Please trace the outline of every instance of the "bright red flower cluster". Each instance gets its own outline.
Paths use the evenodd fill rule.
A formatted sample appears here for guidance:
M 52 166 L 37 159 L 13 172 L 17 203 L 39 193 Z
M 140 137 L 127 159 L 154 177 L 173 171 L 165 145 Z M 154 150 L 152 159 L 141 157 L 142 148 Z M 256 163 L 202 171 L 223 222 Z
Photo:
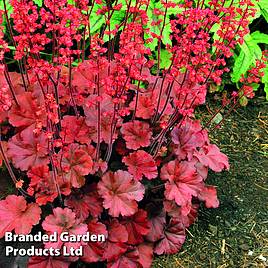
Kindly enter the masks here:
M 20 69 L 19 73 L 9 72 L 4 56 L 8 49 L 2 33 L 0 37 L 0 62 L 4 75 L 0 74 L 0 120 L 8 126 L 6 136 L 7 146 L 1 141 L 1 155 L 21 195 L 11 195 L 0 202 L 0 237 L 7 231 L 28 234 L 36 223 L 46 233 L 67 231 L 73 234 L 84 234 L 88 232 L 105 235 L 106 243 L 67 243 L 67 247 L 84 246 L 84 255 L 81 260 L 88 263 L 107 260 L 108 267 L 150 267 L 153 254 L 173 254 L 180 249 L 185 240 L 185 230 L 195 221 L 200 201 L 210 208 L 219 206 L 215 187 L 206 184 L 208 169 L 218 172 L 229 168 L 227 156 L 222 153 L 216 145 L 210 143 L 207 131 L 194 116 L 195 108 L 205 102 L 208 85 L 212 83 L 220 84 L 222 73 L 230 71 L 226 67 L 226 59 L 232 55 L 232 50 L 247 32 L 248 19 L 254 12 L 250 0 L 241 1 L 241 7 L 227 6 L 224 0 L 212 0 L 208 9 L 200 0 L 197 5 L 190 1 L 180 4 L 162 0 L 151 12 L 150 1 L 126 1 L 126 7 L 120 2 L 92 1 L 90 6 L 87 1 L 75 0 L 73 5 L 66 0 L 44 0 L 41 9 L 31 1 L 10 0 L 13 7 L 13 27 L 8 27 L 16 51 L 14 56 Z M 36 257 L 29 259 L 29 267 L 67 267 L 79 258 L 49 257 Z M 93 11 L 104 19 L 100 31 L 92 32 L 90 16 Z M 170 55 L 170 67 L 160 69 L 161 47 L 164 43 Z M 218 40 L 213 40 L 210 33 L 214 24 L 219 24 Z M 170 32 L 167 42 L 165 33 L 166 20 L 170 21 Z M 23 182 L 16 179 L 12 167 L 20 171 Z M 117 12 L 124 15 L 119 23 L 114 23 Z M 169 16 L 169 10 L 180 10 L 175 17 Z M 43 245 L 61 248 L 64 243 Z M 251 93 L 244 87 L 241 91 L 247 96 Z M 156 52 L 151 50 L 149 44 L 155 44 Z M 157 18 L 152 20 L 149 16 L 150 12 Z M 248 79 L 253 80 L 254 70 Z

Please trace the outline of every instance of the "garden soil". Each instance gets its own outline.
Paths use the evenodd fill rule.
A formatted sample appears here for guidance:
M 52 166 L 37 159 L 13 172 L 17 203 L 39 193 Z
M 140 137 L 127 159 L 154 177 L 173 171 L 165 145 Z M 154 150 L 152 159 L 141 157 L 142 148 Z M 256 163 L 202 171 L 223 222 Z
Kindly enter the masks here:
M 268 103 L 263 98 L 259 97 L 250 102 L 247 106 L 232 112 L 220 129 L 216 130 L 211 137 L 213 143 L 217 144 L 223 153 L 228 155 L 230 163 L 230 172 L 216 173 L 210 173 L 207 183 L 217 186 L 220 205 L 218 209 L 209 209 L 202 207 L 197 221 L 189 228 L 185 244 L 178 254 L 160 257 L 155 259 L 153 268 L 225 268 L 229 267 L 236 268 L 257 267 L 261 268 L 268 267 Z

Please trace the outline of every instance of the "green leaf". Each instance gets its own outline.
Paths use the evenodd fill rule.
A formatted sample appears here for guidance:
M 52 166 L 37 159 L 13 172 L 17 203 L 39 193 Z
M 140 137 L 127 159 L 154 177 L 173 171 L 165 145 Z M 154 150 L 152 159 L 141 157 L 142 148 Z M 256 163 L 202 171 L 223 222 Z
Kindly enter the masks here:
M 266 68 L 264 70 L 264 76 L 262 78 L 262 83 L 264 83 L 264 91 L 266 94 L 266 99 L 268 102 L 268 66 L 266 66 Z
M 119 11 L 114 11 L 114 13 L 110 20 L 110 29 L 113 30 L 116 28 L 116 25 L 120 25 L 120 23 L 124 20 L 126 13 L 126 12 L 123 8 Z M 109 36 L 105 34 L 103 39 L 105 42 L 109 41 Z M 112 37 L 113 39 L 113 36 Z
M 219 124 L 223 119 L 223 117 L 221 113 L 217 113 L 215 117 L 212 119 L 212 123 L 217 124 Z
M 259 83 L 251 83 L 250 86 L 254 89 L 252 90 L 257 91 L 259 89 L 260 85 Z
M 162 69 L 166 68 L 165 69 L 169 68 L 169 67 L 171 63 L 171 58 L 172 54 L 168 51 L 164 49 L 161 49 L 160 54 L 160 68 Z M 157 55 L 157 52 L 156 53 Z
M 256 42 L 255 43 L 259 44 L 260 43 L 268 44 L 268 35 L 260 32 L 258 31 L 256 31 L 251 34 L 252 39 Z
M 264 91 L 266 95 L 266 99 L 268 102 L 268 83 L 265 83 L 264 86 Z
M 105 19 L 103 15 L 98 15 L 97 12 L 103 5 L 101 4 L 95 4 L 93 8 L 92 12 L 90 16 L 90 26 L 91 34 L 93 34 L 100 30 L 102 26 L 105 22 Z
M 246 96 L 242 96 L 239 101 L 240 105 L 243 107 L 247 106 L 248 102 L 248 98 Z
M 268 1 L 266 0 L 259 0 L 259 2 L 257 2 L 257 6 L 258 6 L 262 15 L 268 23 Z
M 148 26 L 151 32 L 156 33 L 154 34 L 160 35 L 163 25 L 164 20 L 164 16 L 162 15 L 155 15 L 154 13 L 154 9 L 158 9 L 164 12 L 166 10 L 165 9 L 159 0 L 159 2 L 150 1 L 150 2 L 149 6 L 147 10 L 148 20 Z M 167 14 L 166 17 L 165 21 L 165 25 L 162 33 L 163 39 L 162 37 L 162 42 L 164 45 L 169 44 L 171 45 L 172 43 L 169 37 L 170 37 L 171 31 L 169 15 L 171 14 Z M 151 50 L 155 50 L 155 48 L 158 44 L 158 39 L 154 38 L 153 42 L 145 45 L 151 49 Z M 155 22 L 159 20 L 162 20 L 162 24 L 161 22 L 160 25 L 151 25 Z M 150 36 L 151 35 L 145 34 L 145 38 L 149 38 Z
M 232 82 L 238 82 L 242 74 L 245 74 L 249 69 L 251 65 L 255 63 L 256 59 L 261 59 L 262 55 L 262 52 L 256 41 L 252 38 L 250 34 L 248 34 L 245 38 L 244 43 L 239 47 L 241 48 L 240 53 L 235 59 L 234 67 L 233 68 L 233 72 L 231 76 L 232 78 Z
M 33 0 L 34 3 L 40 7 L 42 7 L 43 3 L 43 1 L 41 0 Z
M 13 12 L 13 8 L 9 2 L 10 1 L 6 1 L 7 13 L 8 11 L 8 16 Z M 6 23 L 6 19 L 4 15 L 3 17 L 3 22 L 2 24 L 4 27 L 3 31 L 5 34 L 6 30 L 6 26 L 5 28 Z M 1 0 L 0 3 L 0 10 L 4 10 L 4 2 Z
M 12 7 L 10 3 L 8 2 L 10 1 L 6 1 L 6 4 L 8 13 L 10 13 L 12 11 Z M 0 10 L 4 10 L 4 1 L 2 0 L 0 2 Z
M 217 33 L 220 27 L 220 24 L 216 24 L 218 23 L 215 24 L 211 27 L 210 32 L 213 33 L 213 37 L 212 37 L 214 41 L 219 40 L 220 40 L 220 37 Z M 212 46 L 212 53 L 214 53 L 216 49 L 216 47 L 214 46 Z M 214 42 L 213 43 L 214 45 Z

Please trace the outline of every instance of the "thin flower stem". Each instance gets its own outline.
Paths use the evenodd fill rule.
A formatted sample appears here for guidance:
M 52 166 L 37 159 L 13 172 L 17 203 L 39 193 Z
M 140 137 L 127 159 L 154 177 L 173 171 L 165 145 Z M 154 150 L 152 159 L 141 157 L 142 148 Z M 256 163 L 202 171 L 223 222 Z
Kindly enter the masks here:
M 16 186 L 16 185 L 18 181 L 16 178 L 16 177 L 12 169 L 8 159 L 6 156 L 5 151 L 3 147 L 1 136 L 1 129 L 0 131 L 0 151 L 1 155 L 6 167 L 13 182 L 15 186 Z M 26 197 L 31 197 L 28 193 L 21 188 L 18 188 L 18 191 L 21 192 L 22 195 Z
M 100 102 L 101 101 L 97 100 L 97 138 L 96 155 L 96 162 L 99 159 L 101 138 L 101 111 Z M 97 92 L 98 98 L 100 95 L 100 88 L 99 73 L 98 73 L 96 78 L 97 80 Z
M 78 112 L 75 100 L 73 96 L 72 87 L 72 64 L 71 55 L 69 58 L 69 83 L 68 81 L 69 85 L 69 89 L 71 100 L 73 104 L 74 109 L 76 117 L 78 118 L 79 117 L 79 113 Z
M 7 69 L 6 64 L 5 66 L 4 75 L 7 82 L 9 86 L 10 91 L 17 107 L 19 107 L 20 106 L 18 100 L 16 96 L 15 90 L 12 83 L 11 79 L 9 75 L 9 73 Z
M 7 25 L 7 27 L 9 31 L 13 45 L 16 49 L 17 47 L 17 45 L 15 41 L 11 25 L 10 26 L 9 16 L 8 18 L 8 13 L 7 9 L 6 0 L 3 0 L 4 8 L 4 12 Z M 20 60 L 18 60 L 18 64 L 20 71 L 20 73 L 25 90 L 26 92 L 27 90 L 27 88 L 25 80 L 23 73 L 23 71 L 22 64 Z

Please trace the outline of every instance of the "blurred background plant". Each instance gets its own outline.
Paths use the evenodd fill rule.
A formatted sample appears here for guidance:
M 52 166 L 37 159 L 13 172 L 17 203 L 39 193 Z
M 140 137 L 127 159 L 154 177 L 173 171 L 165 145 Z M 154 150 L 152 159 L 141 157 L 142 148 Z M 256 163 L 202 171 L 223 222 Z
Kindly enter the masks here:
M 227 59 L 227 67 L 232 71 L 224 74 L 222 84 L 218 85 L 211 83 L 209 92 L 213 94 L 217 100 L 219 98 L 227 99 L 230 94 L 241 87 L 240 79 L 247 74 L 250 69 L 256 67 L 256 60 L 262 60 L 263 51 L 268 49 L 268 0 L 252 0 L 253 6 L 256 12 L 250 18 L 249 33 L 244 38 L 244 42 L 236 46 L 233 57 Z M 154 33 L 156 37 L 161 36 L 161 42 L 156 38 L 146 46 L 155 52 L 151 55 L 155 60 L 159 59 L 159 65 L 161 69 L 167 69 L 170 65 L 170 53 L 167 48 L 172 45 L 172 41 L 169 37 L 171 33 L 170 20 L 183 10 L 177 7 L 168 9 L 165 17 L 165 9 L 159 0 L 154 0 L 150 2 L 147 12 L 149 18 L 148 25 L 149 30 Z M 99 13 L 106 4 L 109 4 L 108 1 L 93 5 L 90 11 L 90 22 L 91 36 L 97 33 L 102 33 L 107 28 L 106 21 L 106 15 L 99 16 Z M 114 32 L 114 36 L 118 35 L 124 26 L 122 23 L 125 17 L 127 9 L 127 4 L 125 0 L 120 0 L 116 3 L 123 8 L 116 10 L 110 20 L 109 30 Z M 268 67 L 265 67 L 261 83 L 252 83 L 252 86 L 259 96 L 264 96 L 268 101 Z M 219 39 L 217 32 L 221 26 L 218 22 L 209 30 L 214 41 Z M 231 5 L 239 8 L 241 0 L 226 0 L 224 4 L 227 7 Z M 244 96 L 239 101 L 241 106 L 246 106 L 248 103 L 248 98 Z M 8 1 L 6 1 L 6 8 L 9 15 L 12 13 L 12 7 Z M 203 6 L 209 8 L 210 4 L 210 0 L 203 0 Z M 41 8 L 43 4 L 43 0 L 33 0 Z M 10 38 L 8 31 L 6 29 L 6 22 L 5 18 L 3 24 L 5 27 L 4 32 Z M 0 9 L 4 10 L 4 0 L 0 4 Z M 104 40 L 108 42 L 109 36 L 104 34 Z M 90 42 L 90 37 L 85 44 L 88 49 Z M 75 0 L 69 0 L 69 4 L 74 4 Z M 201 0 L 194 0 L 197 6 Z M 15 47 L 10 46 L 11 51 L 15 51 Z M 49 54 L 43 53 L 46 57 L 52 57 Z M 11 56 L 9 63 L 13 63 L 14 61 Z M 178 0 L 173 2 L 181 3 L 183 0 Z M 213 47 L 211 53 L 214 53 L 215 49 Z M 148 39 L 149 35 L 144 37 Z

